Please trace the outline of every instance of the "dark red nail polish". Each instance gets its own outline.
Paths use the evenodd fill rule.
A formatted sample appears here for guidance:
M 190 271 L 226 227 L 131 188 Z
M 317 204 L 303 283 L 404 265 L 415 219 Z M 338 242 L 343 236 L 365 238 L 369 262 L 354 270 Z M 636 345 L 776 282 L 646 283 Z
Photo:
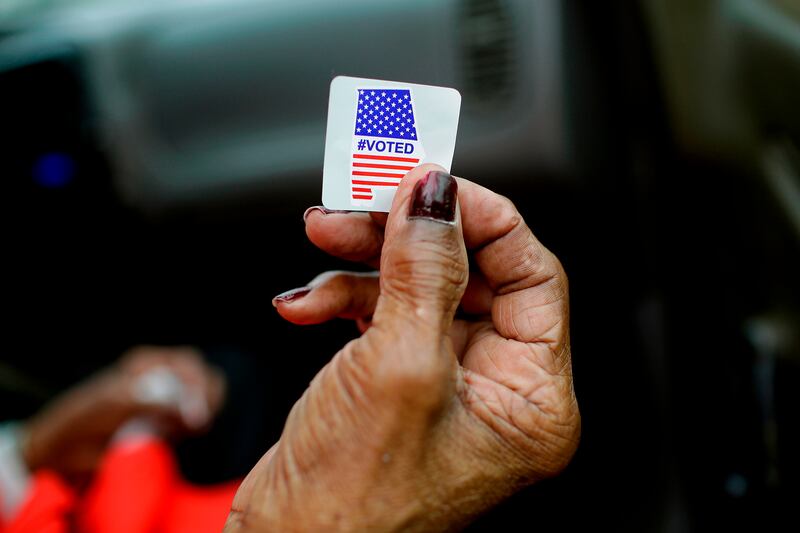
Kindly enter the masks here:
M 323 206 L 312 206 L 305 211 L 303 215 L 303 219 L 305 222 L 307 218 L 312 211 L 318 211 L 324 214 L 341 213 L 347 213 L 350 211 L 338 210 L 332 210 L 327 208 Z
M 303 297 L 307 295 L 313 288 L 305 286 L 307 287 L 302 287 L 293 289 L 282 293 L 274 297 L 272 301 L 274 306 L 278 303 L 286 303 L 294 301 Z
M 431 171 L 422 179 L 416 183 L 413 191 L 408 218 L 425 218 L 440 222 L 453 223 L 455 219 L 455 215 L 457 195 L 457 182 L 453 177 L 445 172 L 437 171 Z

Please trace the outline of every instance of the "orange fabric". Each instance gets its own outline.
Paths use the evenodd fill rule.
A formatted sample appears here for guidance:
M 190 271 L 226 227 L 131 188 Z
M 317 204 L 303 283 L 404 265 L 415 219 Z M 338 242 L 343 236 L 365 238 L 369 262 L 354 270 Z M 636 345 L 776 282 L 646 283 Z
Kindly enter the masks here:
M 105 456 L 89 489 L 79 502 L 72 492 L 54 473 L 42 472 L 35 476 L 29 497 L 12 522 L 8 524 L 0 524 L 0 533 L 66 533 L 74 530 L 71 526 L 75 525 L 78 531 L 88 533 L 218 533 L 222 529 L 239 482 L 233 482 L 207 487 L 192 486 L 181 480 L 172 451 L 166 444 L 154 439 L 114 446 Z
M 171 504 L 172 490 L 177 481 L 177 473 L 172 453 L 166 445 L 158 441 L 150 440 L 136 443 L 125 443 L 111 448 L 104 458 L 91 486 L 85 495 L 78 516 L 79 531 L 89 533 L 149 533 L 155 531 L 160 520 Z
M 67 533 L 70 529 L 70 511 L 74 508 L 75 497 L 73 493 L 60 479 L 57 475 L 46 471 L 41 471 L 34 476 L 28 497 L 11 522 L 7 524 L 0 524 L 0 533 Z
M 240 482 L 239 481 L 211 487 L 197 487 L 182 483 L 176 488 L 171 509 L 164 517 L 162 524 L 164 533 L 185 533 L 212 532 L 219 533 L 224 526 L 232 501 Z
M 113 448 L 104 459 L 95 481 L 82 504 L 79 519 L 80 530 L 89 533 L 190 533 L 218 532 L 222 529 L 239 482 L 207 487 L 194 487 L 183 482 L 180 478 L 172 451 L 162 442 L 150 440 L 133 444 L 125 444 Z

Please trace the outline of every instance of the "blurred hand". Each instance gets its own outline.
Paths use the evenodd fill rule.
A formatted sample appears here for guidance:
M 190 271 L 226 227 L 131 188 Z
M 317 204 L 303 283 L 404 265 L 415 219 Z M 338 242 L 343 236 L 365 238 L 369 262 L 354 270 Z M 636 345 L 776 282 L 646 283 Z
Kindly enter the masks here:
M 81 479 L 94 470 L 114 433 L 127 421 L 140 417 L 151 417 L 167 431 L 197 430 L 208 424 L 221 406 L 225 392 L 225 382 L 222 374 L 207 364 L 196 350 L 187 347 L 175 348 L 144 346 L 131 349 L 113 366 L 91 377 L 58 397 L 25 424 L 27 438 L 23 442 L 23 455 L 30 469 L 46 468 L 56 471 L 69 480 Z M 179 388 L 183 399 L 179 401 L 172 392 Z
M 318 247 L 336 256 L 380 266 L 380 276 L 334 272 L 319 277 L 308 286 L 277 296 L 274 303 L 282 317 L 299 324 L 318 323 L 338 316 L 357 320 L 364 335 L 345 346 L 319 373 L 290 413 L 281 439 L 251 472 L 236 495 L 226 531 L 438 530 L 458 527 L 525 485 L 559 473 L 570 460 L 578 444 L 580 421 L 571 374 L 567 278 L 558 260 L 536 240 L 511 202 L 465 179 L 456 181 L 432 164 L 412 170 L 400 183 L 390 215 L 330 213 L 318 208 L 308 211 L 305 230 Z M 475 272 L 469 273 L 467 251 L 472 251 Z M 458 309 L 471 320 L 453 320 Z

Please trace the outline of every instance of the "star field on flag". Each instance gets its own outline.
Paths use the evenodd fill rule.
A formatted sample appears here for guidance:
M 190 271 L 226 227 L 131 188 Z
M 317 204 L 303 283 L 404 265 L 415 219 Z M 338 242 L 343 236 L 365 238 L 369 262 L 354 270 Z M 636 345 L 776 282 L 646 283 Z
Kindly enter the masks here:
M 373 199 L 375 188 L 396 188 L 403 176 L 418 164 L 421 145 L 418 138 L 410 89 L 358 89 L 354 133 L 351 180 L 351 197 L 354 205 L 370 205 Z

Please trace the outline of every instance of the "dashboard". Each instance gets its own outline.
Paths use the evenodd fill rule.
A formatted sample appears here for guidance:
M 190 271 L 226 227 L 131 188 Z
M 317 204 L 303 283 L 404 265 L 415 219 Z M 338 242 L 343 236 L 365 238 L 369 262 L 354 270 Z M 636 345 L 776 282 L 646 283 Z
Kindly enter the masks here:
M 142 210 L 160 210 L 193 203 L 262 195 L 288 194 L 320 187 L 329 80 L 340 74 L 455 87 L 463 94 L 463 106 L 453 172 L 498 178 L 520 169 L 563 178 L 577 162 L 567 94 L 575 95 L 581 88 L 566 86 L 564 4 L 555 0 L 453 0 L 434 2 L 419 0 L 388 0 L 376 3 L 362 0 L 207 0 L 200 2 L 166 0 L 157 2 L 84 2 L 6 17 L 0 41 L 0 81 L 5 131 L 14 133 L 9 148 L 19 180 L 48 168 L 55 174 L 42 179 L 51 185 L 80 177 L 82 170 L 103 168 L 123 203 Z

